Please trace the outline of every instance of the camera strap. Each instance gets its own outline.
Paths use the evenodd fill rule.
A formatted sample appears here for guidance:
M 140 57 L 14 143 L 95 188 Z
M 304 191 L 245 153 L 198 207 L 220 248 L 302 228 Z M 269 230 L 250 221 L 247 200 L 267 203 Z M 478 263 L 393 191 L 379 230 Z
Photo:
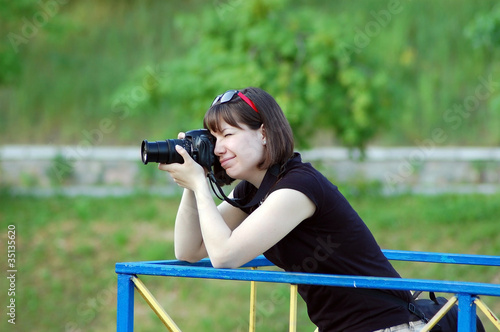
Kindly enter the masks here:
M 209 171 L 211 172 L 208 172 L 207 176 L 209 180 L 212 190 L 217 197 L 218 198 L 227 202 L 233 206 L 236 207 L 240 208 L 240 204 L 235 199 L 231 199 L 225 195 L 224 191 L 223 190 L 217 182 L 214 175 L 213 171 Z M 217 192 L 215 188 L 214 189 L 214 184 L 218 190 L 219 194 Z M 220 194 L 221 196 L 218 195 Z
M 272 186 L 277 182 L 280 171 L 280 165 L 274 165 L 268 169 L 261 184 L 253 198 L 248 203 L 244 204 L 238 203 L 245 200 L 240 198 L 232 199 L 226 196 L 224 192 L 220 186 L 217 182 L 212 170 L 207 174 L 213 191 L 218 198 L 227 202 L 233 206 L 242 209 L 248 208 L 256 205 L 260 203 L 267 195 Z M 219 193 L 218 195 L 214 186 L 215 185 Z M 221 195 L 222 197 L 218 196 Z

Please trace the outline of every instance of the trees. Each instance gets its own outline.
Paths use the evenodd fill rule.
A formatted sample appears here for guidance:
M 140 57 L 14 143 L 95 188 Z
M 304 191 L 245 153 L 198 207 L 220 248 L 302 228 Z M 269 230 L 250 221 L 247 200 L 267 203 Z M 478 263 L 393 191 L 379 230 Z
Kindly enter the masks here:
M 332 24 L 331 16 L 318 10 L 293 4 L 286 0 L 232 1 L 216 4 L 198 16 L 183 15 L 177 18 L 176 25 L 181 34 L 186 53 L 164 64 L 169 74 L 160 82 L 159 97 L 168 100 L 170 115 L 184 120 L 192 127 L 199 124 L 213 97 L 228 89 L 257 85 L 271 93 L 282 107 L 293 128 L 299 145 L 307 142 L 312 134 L 320 130 L 333 131 L 342 144 L 350 147 L 364 148 L 369 140 L 389 121 L 387 107 L 391 107 L 390 82 L 385 73 L 371 63 L 372 59 L 362 51 L 366 44 L 361 38 L 369 38 L 370 30 L 350 42 L 342 39 L 341 23 Z M 382 28 L 383 22 L 373 18 L 375 28 Z M 387 15 L 392 15 L 387 8 Z
M 497 84 L 500 71 L 498 45 L 499 8 L 496 0 L 487 0 L 475 3 L 465 0 L 452 2 L 380 0 L 368 1 L 279 0 L 147 1 L 103 1 L 32 0 L 0 1 L 0 29 L 4 38 L 0 42 L 0 138 L 11 143 L 28 142 L 74 144 L 82 141 L 82 130 L 97 128 L 103 119 L 110 118 L 119 126 L 101 144 L 136 144 L 138 138 L 173 138 L 178 131 L 199 128 L 204 113 L 214 97 L 227 89 L 253 85 L 264 88 L 278 99 L 293 127 L 299 146 L 336 144 L 362 148 L 368 144 L 413 145 L 430 137 L 434 128 L 445 128 L 449 138 L 441 145 L 498 145 L 498 135 L 500 95 L 498 87 L 478 103 L 458 128 L 455 116 L 451 122 L 447 114 L 474 94 L 483 77 Z

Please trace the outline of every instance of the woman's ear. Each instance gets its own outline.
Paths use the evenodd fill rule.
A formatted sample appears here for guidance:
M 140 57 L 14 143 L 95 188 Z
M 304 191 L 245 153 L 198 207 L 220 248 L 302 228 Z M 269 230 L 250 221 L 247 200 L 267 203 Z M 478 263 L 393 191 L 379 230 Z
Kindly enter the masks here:
M 264 125 L 262 124 L 259 129 L 260 135 L 261 133 L 262 144 L 265 145 L 266 143 L 266 137 Z

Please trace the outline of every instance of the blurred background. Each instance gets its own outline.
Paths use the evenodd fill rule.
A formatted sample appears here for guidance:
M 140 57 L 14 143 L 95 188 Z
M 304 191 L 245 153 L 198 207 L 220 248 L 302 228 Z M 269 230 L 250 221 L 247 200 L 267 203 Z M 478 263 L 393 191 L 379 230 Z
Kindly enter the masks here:
M 2 8 L 1 77 L 1 139 L 4 144 L 77 144 L 85 137 L 82 131 L 101 127 L 103 119 L 109 119 L 108 130 L 97 145 L 136 145 L 139 137 L 174 137 L 180 129 L 199 127 L 203 115 L 214 96 L 232 87 L 260 86 L 275 96 L 287 114 L 300 141 L 309 141 L 310 133 L 331 132 L 329 136 L 317 135 L 322 145 L 340 144 L 348 146 L 383 145 L 413 145 L 429 137 L 436 126 L 446 129 L 447 139 L 440 145 L 496 146 L 500 141 L 499 125 L 500 88 L 498 54 L 500 50 L 500 10 L 495 1 L 470 2 L 466 1 L 365 1 L 361 3 L 316 1 L 182 1 L 30 1 L 3 2 Z
M 178 132 L 202 127 L 202 117 L 215 96 L 229 89 L 258 85 L 277 98 L 292 126 L 299 151 L 344 191 L 385 248 L 398 249 L 498 254 L 500 241 L 498 228 L 500 171 L 500 7 L 495 0 L 473 1 L 408 1 L 402 0 L 344 1 L 294 0 L 134 1 L 0 0 L 0 219 L 2 244 L 7 238 L 8 225 L 15 225 L 17 232 L 17 323 L 14 327 L 3 318 L 0 327 L 18 331 L 102 331 L 115 329 L 115 262 L 173 258 L 172 232 L 179 191 L 155 166 L 140 164 L 140 141 L 176 138 Z M 145 279 L 185 331 L 235 331 L 247 324 L 246 284 Z M 403 276 L 436 278 L 463 278 L 499 283 L 499 271 L 430 267 L 400 266 Z M 260 331 L 283 331 L 287 329 L 286 305 L 262 298 Z M 137 299 L 137 331 L 155 331 L 160 328 L 153 313 Z M 311 329 L 303 308 L 301 319 L 303 330 Z M 280 287 L 272 286 L 262 294 L 280 292 Z M 9 303 L 4 291 L 0 292 L 1 303 Z M 489 301 L 499 312 L 499 299 Z

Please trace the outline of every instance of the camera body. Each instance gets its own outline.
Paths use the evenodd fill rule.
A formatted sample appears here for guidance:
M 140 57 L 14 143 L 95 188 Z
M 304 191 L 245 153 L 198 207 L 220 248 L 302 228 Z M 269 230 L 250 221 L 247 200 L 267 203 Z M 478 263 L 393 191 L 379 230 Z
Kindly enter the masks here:
M 162 141 L 147 142 L 147 140 L 143 140 L 141 147 L 141 157 L 144 164 L 150 162 L 164 163 L 168 164 L 173 163 L 183 163 L 183 158 L 175 149 L 176 144 L 182 146 L 196 162 L 208 170 L 213 166 L 216 160 L 214 153 L 215 139 L 207 129 L 198 129 L 196 130 L 186 131 L 184 139 L 169 139 Z

